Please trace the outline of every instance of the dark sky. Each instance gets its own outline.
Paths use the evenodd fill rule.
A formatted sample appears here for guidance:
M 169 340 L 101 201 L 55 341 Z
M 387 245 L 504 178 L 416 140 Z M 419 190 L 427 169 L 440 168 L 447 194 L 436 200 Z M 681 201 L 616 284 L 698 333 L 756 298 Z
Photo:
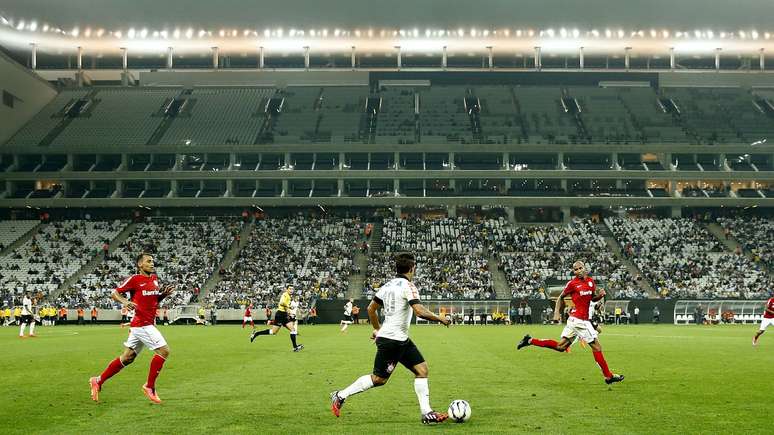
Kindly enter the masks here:
M 582 29 L 612 27 L 628 29 L 668 28 L 689 30 L 698 29 L 734 30 L 754 27 L 761 31 L 773 30 L 774 0 L 501 0 L 285 0 L 272 2 L 249 0 L 0 0 L 0 12 L 9 17 L 32 18 L 66 28 L 74 25 L 113 28 L 133 26 L 147 26 L 153 29 L 176 25 L 218 29 L 222 27 L 259 28 L 280 26 L 361 28 L 369 26 L 384 27 L 455 28 L 459 26 L 524 27 L 578 27 Z

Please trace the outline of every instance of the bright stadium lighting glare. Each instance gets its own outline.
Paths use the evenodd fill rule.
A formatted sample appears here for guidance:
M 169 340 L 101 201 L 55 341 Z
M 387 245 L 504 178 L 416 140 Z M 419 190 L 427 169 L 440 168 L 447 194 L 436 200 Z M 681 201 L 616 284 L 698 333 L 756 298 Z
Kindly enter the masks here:
M 92 31 L 90 27 L 87 27 L 84 32 L 84 36 L 88 38 L 92 36 L 91 35 Z
M 16 29 L 19 30 L 23 30 L 25 26 L 25 23 L 22 19 L 17 25 Z
M 49 26 L 48 24 L 44 24 L 42 27 L 42 31 L 44 32 L 48 32 L 49 30 Z
M 79 28 L 78 27 L 74 27 L 72 31 L 71 30 L 71 35 L 74 37 L 78 37 L 80 32 Z
M 4 25 L 9 25 L 9 21 L 3 16 L 0 16 L 0 23 L 2 23 Z
M 237 29 L 232 29 L 231 35 L 232 37 L 236 37 L 238 34 L 238 33 Z M 281 28 L 280 30 L 280 37 L 281 35 Z
M 186 31 L 185 35 L 187 39 L 191 39 L 193 37 L 194 33 L 194 32 L 193 28 L 188 28 Z
M 168 38 L 168 31 L 166 29 L 159 32 L 161 38 L 166 39 Z
M 489 30 L 485 29 L 483 32 L 483 36 L 486 37 L 490 36 L 489 35 Z
M 746 39 L 746 33 L 743 31 L 739 31 L 739 35 L 742 39 Z
M 289 36 L 291 37 L 295 37 L 296 35 L 296 30 L 295 28 L 291 28 L 289 31 Z
M 181 32 L 179 28 L 177 28 L 173 31 L 173 35 L 174 39 L 180 39 L 181 33 Z
M 618 38 L 623 38 L 625 34 L 623 30 L 618 30 Z
M 562 38 L 566 38 L 567 36 L 567 30 L 565 28 L 561 28 L 559 32 L 559 33 Z
M 335 37 L 339 37 L 341 33 L 340 29 L 336 28 L 335 30 L 334 28 L 334 35 Z
M 121 39 L 123 35 L 122 31 L 119 30 L 114 33 L 114 35 L 115 37 Z
M 34 32 L 35 30 L 36 32 L 37 28 L 38 25 L 36 21 L 32 21 L 29 25 L 29 30 Z
M 650 36 L 651 38 L 655 38 L 657 35 L 657 33 L 655 29 L 651 29 L 650 32 Z
M 605 32 L 605 37 L 607 38 L 611 38 L 612 36 L 612 31 L 610 29 L 606 29 Z
M 517 37 L 521 37 L 522 35 L 522 30 L 520 29 L 516 31 L 516 35 Z
M 505 29 L 504 31 L 504 35 L 507 37 L 511 36 L 510 35 L 510 29 Z
M 204 29 L 200 29 L 198 33 L 198 37 L 201 38 L 203 38 L 207 33 Z
M 555 32 L 554 31 L 552 28 L 549 28 L 546 32 L 549 37 L 554 37 Z
M 575 38 L 579 38 L 580 34 L 580 33 L 579 29 L 575 28 L 577 29 L 573 29 L 572 34 L 573 37 Z
M 771 34 L 769 32 L 765 32 L 764 34 L 764 38 L 768 40 L 769 38 L 770 40 Z
M 591 32 L 591 33 L 595 38 L 600 36 L 600 32 L 596 29 L 593 29 Z
M 322 35 L 323 37 L 327 37 L 328 35 L 328 29 L 326 28 L 322 30 Z
M 143 28 L 139 33 L 140 34 L 140 38 L 144 39 L 146 38 L 148 34 L 148 30 L 147 28 Z
M 758 32 L 755 30 L 754 29 L 751 33 L 751 37 L 755 40 L 757 40 L 759 36 Z
M 416 28 L 414 28 L 413 31 L 413 37 L 418 37 L 419 33 L 418 29 Z
M 136 32 L 134 28 L 130 28 L 127 34 L 128 38 L 133 39 L 135 38 Z
M 667 30 L 663 30 L 662 33 L 663 38 L 669 38 L 670 34 L 671 33 Z
M 370 38 L 374 36 L 374 32 L 373 29 L 369 29 L 368 32 L 368 37 Z

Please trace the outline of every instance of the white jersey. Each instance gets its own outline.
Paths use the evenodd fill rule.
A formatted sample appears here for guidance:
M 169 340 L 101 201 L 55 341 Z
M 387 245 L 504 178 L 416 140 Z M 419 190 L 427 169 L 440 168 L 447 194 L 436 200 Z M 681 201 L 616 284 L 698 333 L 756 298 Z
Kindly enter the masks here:
M 347 302 L 345 305 L 344 314 L 346 316 L 350 316 L 352 312 L 353 305 L 351 302 Z
M 32 300 L 25 296 L 23 299 L 22 305 L 22 309 L 21 314 L 24 315 L 31 315 L 33 314 L 32 307 Z
M 408 339 L 408 331 L 411 323 L 413 311 L 408 301 L 419 300 L 419 294 L 415 285 L 404 278 L 395 278 L 383 285 L 379 290 L 375 296 L 383 302 L 383 311 L 385 318 L 384 322 L 378 332 L 377 337 L 385 338 L 400 341 L 404 341 Z
M 596 314 L 596 307 L 599 303 L 599 301 L 594 302 L 596 301 L 591 300 L 589 304 L 589 310 L 588 312 L 589 316 L 589 320 L 591 320 Z
M 290 304 L 289 308 L 288 313 L 290 317 L 296 317 L 298 308 L 299 306 L 299 302 L 297 301 L 292 301 Z

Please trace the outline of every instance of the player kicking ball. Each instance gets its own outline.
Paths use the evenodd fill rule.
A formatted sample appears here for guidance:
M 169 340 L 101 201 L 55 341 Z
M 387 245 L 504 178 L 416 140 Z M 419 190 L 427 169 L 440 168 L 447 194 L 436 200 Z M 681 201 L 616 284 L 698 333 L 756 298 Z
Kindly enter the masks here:
M 757 346 L 759 337 L 766 331 L 767 327 L 774 324 L 774 297 L 771 297 L 766 303 L 764 314 L 759 329 L 754 337 L 752 341 L 753 346 Z
M 435 315 L 420 304 L 418 290 L 412 281 L 415 273 L 415 257 L 410 254 L 400 254 L 395 257 L 397 277 L 382 286 L 368 306 L 368 315 L 374 330 L 371 335 L 371 339 L 375 339 L 377 350 L 372 374 L 362 376 L 349 386 L 331 394 L 331 411 L 338 418 L 346 399 L 351 396 L 385 384 L 399 363 L 415 374 L 414 387 L 419 403 L 422 424 L 434 424 L 442 422 L 448 418 L 447 414 L 433 411 L 430 405 L 428 377 L 428 366 L 419 350 L 407 335 L 412 318 L 412 313 L 423 319 L 440 322 L 448 327 L 450 320 Z M 384 324 L 380 326 L 379 317 L 377 311 L 382 307 L 385 318 Z
M 591 301 L 598 301 L 605 297 L 605 292 L 602 288 L 597 292 L 596 284 L 588 274 L 583 261 L 576 261 L 572 267 L 575 277 L 568 282 L 558 299 L 555 307 L 554 320 L 559 321 L 565 303 L 564 298 L 570 296 L 575 306 L 571 312 L 561 336 L 561 342 L 532 338 L 529 334 L 525 335 L 517 345 L 517 349 L 532 345 L 552 349 L 563 353 L 571 344 L 577 335 L 591 347 L 595 360 L 602 370 L 606 383 L 610 384 L 623 381 L 625 376 L 612 373 L 609 368 L 602 353 L 602 348 L 598 338 L 598 333 L 589 320 L 589 310 Z
M 259 331 L 254 331 L 249 338 L 252 343 L 258 336 L 267 335 L 276 335 L 280 328 L 283 327 L 287 328 L 290 332 L 290 337 L 293 351 L 298 352 L 305 347 L 301 344 L 297 344 L 297 330 L 294 326 L 295 318 L 290 318 L 289 311 L 291 307 L 291 299 L 292 287 L 287 287 L 280 298 L 280 301 L 275 316 L 273 324 L 270 328 Z
M 173 293 L 174 287 L 170 285 L 165 286 L 160 292 L 153 258 L 150 254 L 142 253 L 136 259 L 136 264 L 140 272 L 129 277 L 117 288 L 113 292 L 111 297 L 127 309 L 135 311 L 135 315 L 132 319 L 128 339 L 124 344 L 125 348 L 121 355 L 109 364 L 100 376 L 90 378 L 91 397 L 95 402 L 99 402 L 99 394 L 104 383 L 111 377 L 133 362 L 144 346 L 150 348 L 155 354 L 151 360 L 147 382 L 141 387 L 144 394 L 151 401 L 158 404 L 162 402 L 155 391 L 155 382 L 165 362 L 169 356 L 170 350 L 164 338 L 155 326 L 155 315 L 160 301 Z M 129 299 L 123 297 L 124 292 L 129 294 Z

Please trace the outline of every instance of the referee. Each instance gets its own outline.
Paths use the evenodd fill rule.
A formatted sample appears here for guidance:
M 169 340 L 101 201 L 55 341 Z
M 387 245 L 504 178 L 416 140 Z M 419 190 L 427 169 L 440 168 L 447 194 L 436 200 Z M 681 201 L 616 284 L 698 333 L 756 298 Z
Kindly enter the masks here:
M 276 335 L 280 328 L 283 327 L 287 328 L 290 332 L 290 337 L 293 351 L 297 352 L 303 349 L 303 345 L 298 345 L 296 339 L 297 331 L 292 327 L 295 319 L 291 319 L 287 312 L 290 311 L 292 287 L 288 286 L 285 290 L 280 298 L 280 301 L 274 317 L 274 322 L 271 328 L 259 331 L 255 331 L 251 334 L 250 341 L 253 342 L 258 336 L 265 335 Z

